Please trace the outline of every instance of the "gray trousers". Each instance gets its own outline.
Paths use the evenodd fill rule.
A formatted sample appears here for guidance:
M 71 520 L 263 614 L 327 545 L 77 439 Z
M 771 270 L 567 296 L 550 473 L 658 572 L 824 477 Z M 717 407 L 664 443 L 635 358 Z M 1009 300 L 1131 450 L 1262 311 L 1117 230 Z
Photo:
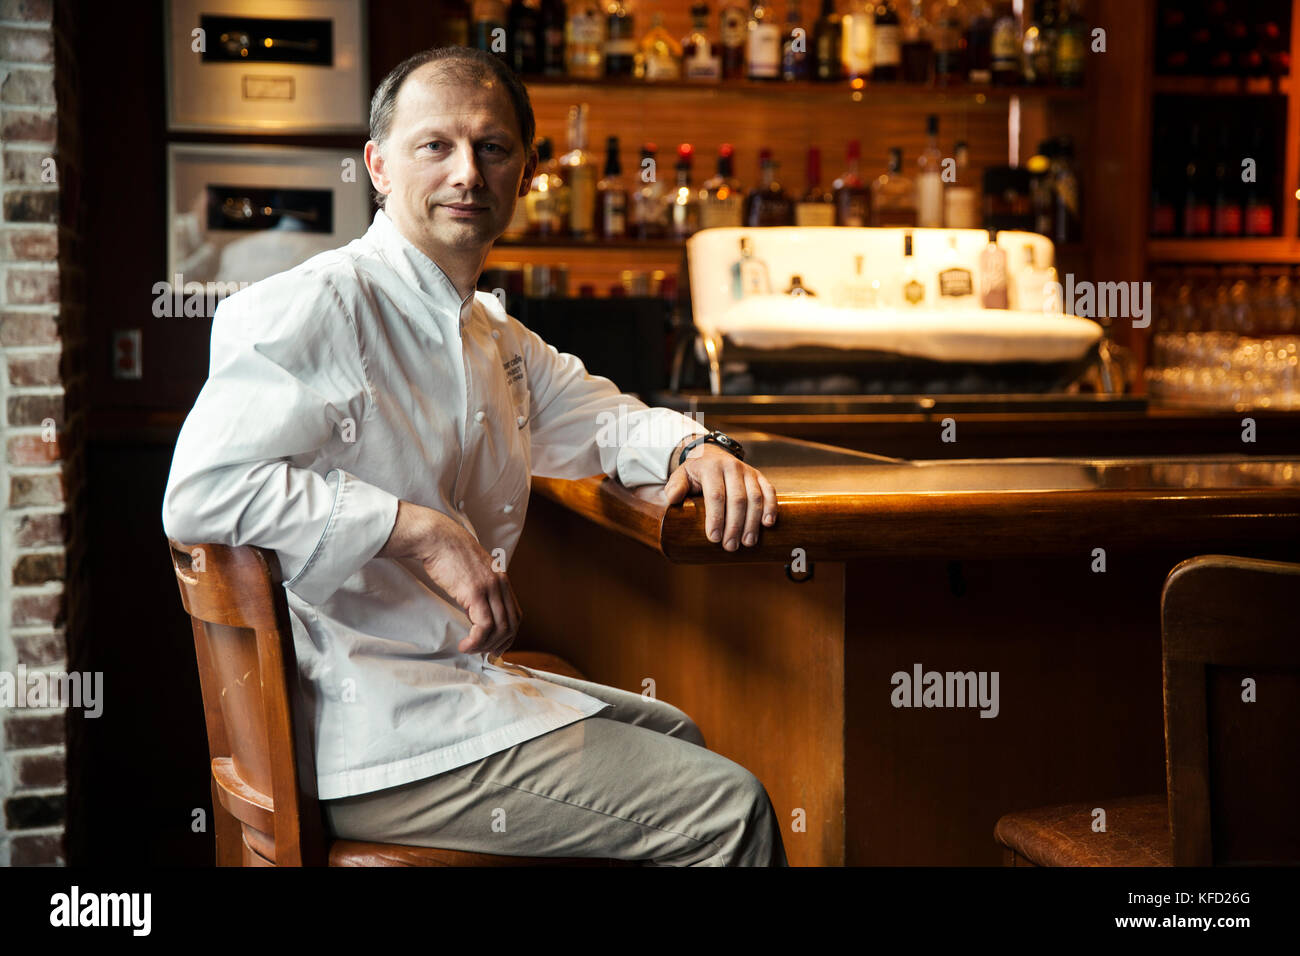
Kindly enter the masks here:
M 614 706 L 459 768 L 399 786 L 320 803 L 327 824 L 337 838 L 520 856 L 599 857 L 670 866 L 787 866 L 779 822 L 762 783 L 744 767 L 707 749 L 699 729 L 684 712 L 669 704 L 615 688 L 532 669 L 533 676 L 579 690 Z

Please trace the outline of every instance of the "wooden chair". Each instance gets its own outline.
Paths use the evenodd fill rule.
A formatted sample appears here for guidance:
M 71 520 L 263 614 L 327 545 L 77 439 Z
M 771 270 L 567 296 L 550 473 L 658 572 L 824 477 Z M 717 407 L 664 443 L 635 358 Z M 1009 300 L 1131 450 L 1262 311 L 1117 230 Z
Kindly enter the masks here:
M 310 725 L 297 714 L 289 691 L 289 678 L 297 671 L 287 603 L 274 553 L 258 548 L 207 544 L 192 546 L 169 540 L 173 564 L 185 610 L 191 615 L 210 750 L 217 866 L 604 866 L 632 864 L 598 858 L 522 857 L 411 846 L 329 839 L 318 801 Z M 535 652 L 512 652 L 508 659 L 525 666 L 581 678 L 580 672 L 555 655 Z
M 1070 866 L 1182 866 L 1300 864 L 1300 761 L 1295 743 L 1300 729 L 1300 564 L 1207 554 L 1179 563 L 1167 577 L 1162 596 L 1162 616 L 1167 793 L 1116 801 L 1098 801 L 1009 813 L 996 822 L 995 836 L 1009 865 Z M 1107 810 L 1107 832 L 1091 831 L 1093 807 Z M 1257 702 L 1244 702 L 1244 680 L 1254 681 Z

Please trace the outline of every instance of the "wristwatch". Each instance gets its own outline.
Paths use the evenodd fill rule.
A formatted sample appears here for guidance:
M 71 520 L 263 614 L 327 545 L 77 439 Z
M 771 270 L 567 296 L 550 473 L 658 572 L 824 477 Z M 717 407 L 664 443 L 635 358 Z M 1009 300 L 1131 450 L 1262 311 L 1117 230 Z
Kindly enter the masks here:
M 743 446 L 736 440 L 719 431 L 714 430 L 705 435 L 698 437 L 686 445 L 681 452 L 677 464 L 682 465 L 692 448 L 702 443 L 713 443 L 734 456 L 739 460 L 743 461 L 745 456 Z

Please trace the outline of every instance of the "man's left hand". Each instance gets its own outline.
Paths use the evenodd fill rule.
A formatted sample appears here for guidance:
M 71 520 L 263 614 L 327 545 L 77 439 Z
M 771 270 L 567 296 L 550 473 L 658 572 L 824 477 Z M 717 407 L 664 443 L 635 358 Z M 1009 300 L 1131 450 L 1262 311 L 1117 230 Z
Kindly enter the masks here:
M 684 463 L 673 470 L 663 489 L 668 504 L 679 504 L 690 494 L 704 497 L 706 534 L 712 542 L 722 542 L 725 550 L 734 551 L 742 544 L 753 547 L 757 543 L 761 526 L 771 527 L 776 521 L 777 502 L 775 489 L 761 472 L 714 445 L 705 442 L 692 450 Z

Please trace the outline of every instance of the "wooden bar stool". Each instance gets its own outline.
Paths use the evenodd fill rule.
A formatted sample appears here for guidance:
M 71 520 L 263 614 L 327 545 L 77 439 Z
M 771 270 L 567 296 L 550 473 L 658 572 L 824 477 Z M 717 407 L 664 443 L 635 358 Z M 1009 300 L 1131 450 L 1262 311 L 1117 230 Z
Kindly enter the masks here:
M 1009 813 L 998 820 L 994 831 L 1008 865 L 1067 866 L 1126 866 L 1295 865 L 1300 862 L 1300 755 L 1296 745 L 1300 725 L 1300 564 L 1207 554 L 1179 563 L 1167 577 L 1162 596 L 1162 617 L 1167 793 L 1121 800 L 1105 800 Z M 1097 806 L 1106 810 L 1106 832 L 1092 831 L 1092 812 Z
M 168 539 L 183 604 L 192 621 L 210 751 L 217 866 L 619 866 L 633 863 L 599 858 L 523 857 L 412 846 L 329 839 L 317 798 L 315 766 L 309 725 L 295 711 L 287 684 L 296 664 L 288 607 L 274 553 L 256 547 L 232 547 L 216 544 L 188 545 Z M 553 654 L 519 651 L 508 655 L 512 662 L 581 679 L 581 672 Z

